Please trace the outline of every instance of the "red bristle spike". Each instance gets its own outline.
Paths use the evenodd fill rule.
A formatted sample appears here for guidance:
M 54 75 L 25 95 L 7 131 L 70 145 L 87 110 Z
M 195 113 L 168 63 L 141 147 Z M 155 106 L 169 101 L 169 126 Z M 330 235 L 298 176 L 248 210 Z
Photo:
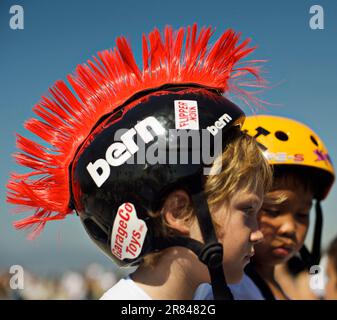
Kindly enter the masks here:
M 130 46 L 124 37 L 117 39 L 117 46 L 121 55 L 121 59 L 124 61 L 124 65 L 127 67 L 126 72 L 136 77 L 138 81 L 141 81 L 141 76 L 142 74 L 137 65 L 135 60 Z
M 185 66 L 186 64 L 187 66 L 187 63 L 189 59 L 190 54 L 189 50 L 190 48 L 191 34 L 191 28 L 189 25 L 187 28 L 185 44 L 185 53 L 183 62 Z
M 164 51 L 166 52 L 166 56 L 167 62 L 166 60 L 167 66 L 167 72 L 170 73 L 171 71 L 171 52 L 170 48 L 172 47 L 172 29 L 170 26 L 166 26 L 165 29 L 165 40 Z
M 143 33 L 142 38 L 143 56 L 143 79 L 144 79 L 148 80 L 149 74 L 149 69 L 148 58 L 149 54 L 147 40 L 145 35 Z

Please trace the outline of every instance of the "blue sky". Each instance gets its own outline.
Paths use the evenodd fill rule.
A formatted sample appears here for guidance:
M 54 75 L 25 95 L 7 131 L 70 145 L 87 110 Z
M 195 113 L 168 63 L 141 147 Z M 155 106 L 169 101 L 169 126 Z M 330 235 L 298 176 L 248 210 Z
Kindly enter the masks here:
M 98 51 L 112 47 L 117 36 L 123 34 L 131 41 L 136 57 L 140 61 L 140 48 L 141 32 L 147 33 L 154 27 L 163 28 L 167 23 L 177 28 L 197 22 L 200 26 L 209 25 L 216 27 L 215 38 L 229 27 L 242 32 L 244 37 L 251 37 L 258 48 L 252 58 L 268 59 L 266 76 L 274 87 L 263 95 L 264 99 L 281 105 L 271 107 L 270 113 L 290 117 L 306 123 L 319 133 L 329 150 L 333 162 L 337 159 L 336 127 L 337 115 L 337 37 L 337 3 L 333 1 L 281 1 L 249 0 L 167 1 L 109 1 L 51 0 L 7 1 L 1 0 L 0 5 L 0 84 L 1 135 L 0 144 L 1 149 L 0 186 L 1 193 L 0 206 L 0 269 L 16 264 L 41 272 L 55 272 L 70 268 L 77 268 L 94 261 L 109 265 L 109 261 L 99 252 L 86 235 L 76 216 L 49 224 L 41 236 L 35 241 L 26 241 L 24 233 L 15 231 L 11 226 L 14 216 L 9 213 L 10 207 L 5 202 L 5 187 L 9 173 L 16 167 L 10 156 L 15 150 L 15 131 L 24 135 L 23 122 L 33 115 L 31 109 L 54 82 L 72 72 L 77 64 L 84 62 Z M 330 195 L 323 205 L 325 216 L 323 235 L 323 244 L 327 244 L 337 233 L 337 189 L 335 185 Z M 16 3 L 24 7 L 24 30 L 12 30 L 9 26 L 9 8 Z M 316 3 L 324 8 L 324 30 L 311 30 L 309 26 L 309 8 Z M 311 242 L 311 231 L 307 241 Z

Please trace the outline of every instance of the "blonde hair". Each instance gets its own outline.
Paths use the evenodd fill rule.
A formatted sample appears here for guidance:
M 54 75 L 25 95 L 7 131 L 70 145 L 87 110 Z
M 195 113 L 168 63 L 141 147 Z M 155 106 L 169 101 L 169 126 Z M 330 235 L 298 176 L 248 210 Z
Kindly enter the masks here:
M 233 129 L 228 138 L 230 141 L 223 152 L 221 157 L 217 158 L 214 165 L 220 165 L 216 162 L 221 161 L 221 170 L 220 174 L 208 176 L 205 185 L 205 191 L 209 206 L 212 207 L 223 201 L 229 201 L 238 189 L 257 191 L 260 187 L 265 194 L 272 187 L 272 169 L 263 155 L 255 139 L 243 132 Z
M 210 210 L 224 201 L 229 202 L 237 190 L 248 190 L 255 191 L 261 188 L 264 194 L 272 187 L 272 169 L 263 155 L 255 139 L 238 129 L 234 128 L 227 134 L 227 144 L 222 154 L 214 162 L 213 167 L 222 166 L 219 174 L 205 176 L 204 190 Z M 160 211 L 150 215 L 156 220 L 158 236 L 167 237 L 178 235 L 177 231 L 169 227 L 165 219 L 164 210 L 165 212 L 165 206 Z M 191 200 L 181 211 L 181 217 L 187 222 L 192 223 L 195 217 L 195 213 Z M 144 258 L 144 264 L 151 265 L 155 264 L 161 253 L 151 253 Z M 213 221 L 216 230 L 219 226 L 217 222 Z

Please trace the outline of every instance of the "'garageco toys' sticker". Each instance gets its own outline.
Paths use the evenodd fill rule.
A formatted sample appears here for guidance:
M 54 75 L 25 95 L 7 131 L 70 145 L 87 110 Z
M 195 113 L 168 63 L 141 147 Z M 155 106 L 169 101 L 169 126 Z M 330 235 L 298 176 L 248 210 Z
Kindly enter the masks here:
M 175 123 L 176 129 L 188 129 L 199 130 L 199 123 L 198 110 L 197 101 L 193 100 L 176 100 L 174 101 L 175 111 Z
M 137 214 L 134 205 L 131 203 L 123 203 L 118 209 L 116 217 L 114 223 L 112 231 L 111 242 L 111 249 L 112 253 L 120 260 L 127 259 L 134 259 L 138 257 L 141 252 L 144 241 L 147 231 L 147 227 L 145 222 L 137 217 Z

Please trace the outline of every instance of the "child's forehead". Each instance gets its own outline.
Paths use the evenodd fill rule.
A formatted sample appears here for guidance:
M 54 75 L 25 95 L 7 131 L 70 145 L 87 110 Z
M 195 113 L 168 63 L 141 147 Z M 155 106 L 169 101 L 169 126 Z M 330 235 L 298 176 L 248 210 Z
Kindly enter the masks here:
M 257 206 L 262 203 L 264 197 L 263 195 L 263 191 L 262 189 L 254 190 L 250 188 L 245 188 L 241 189 L 238 189 L 238 190 L 234 196 L 233 198 L 234 202 L 244 202 L 252 204 Z
M 259 198 L 263 198 L 265 193 L 266 192 L 264 188 L 261 184 L 256 183 L 255 184 L 253 180 L 252 183 L 247 183 L 244 179 L 240 179 L 242 180 L 238 183 L 236 190 L 236 194 L 238 195 L 245 196 L 254 196 Z
M 293 167 L 292 170 L 283 170 L 278 174 L 274 175 L 273 181 L 273 185 L 272 190 L 283 189 L 295 190 L 299 190 L 299 192 L 306 193 L 314 193 L 314 180 L 313 176 L 309 170 L 305 171 L 294 171 Z
M 313 197 L 313 193 L 309 190 L 292 188 L 282 187 L 278 187 L 267 193 L 264 198 L 264 204 L 279 205 L 279 206 L 286 205 L 294 206 L 295 205 L 299 205 L 308 207 L 312 206 Z

